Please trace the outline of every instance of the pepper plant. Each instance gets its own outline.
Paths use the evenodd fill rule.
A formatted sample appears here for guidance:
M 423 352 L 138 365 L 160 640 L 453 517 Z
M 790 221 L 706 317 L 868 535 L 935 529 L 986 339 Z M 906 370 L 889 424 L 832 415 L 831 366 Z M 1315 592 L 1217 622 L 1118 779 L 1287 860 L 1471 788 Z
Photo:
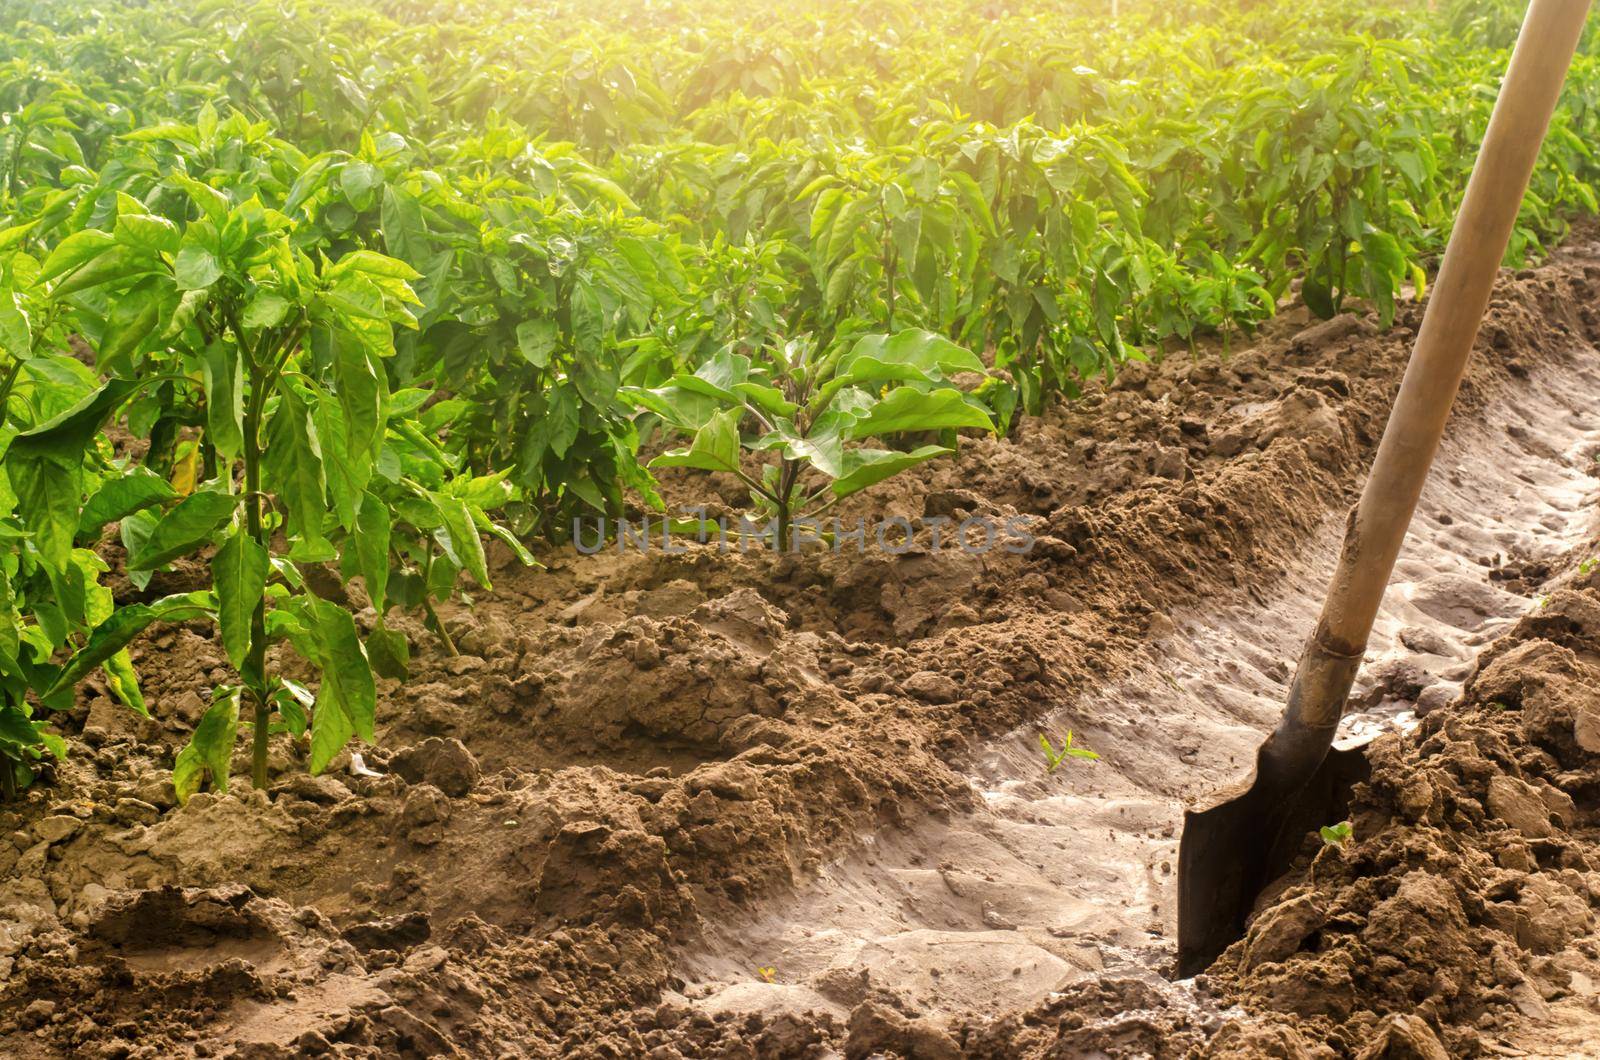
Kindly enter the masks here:
M 367 165 L 363 216 L 351 227 L 375 230 L 384 250 L 426 274 L 416 332 L 402 337 L 394 374 L 401 382 L 440 389 L 453 416 L 437 425 L 440 448 L 477 475 L 504 473 L 516 496 L 506 506 L 518 531 L 557 534 L 575 511 L 620 511 L 624 486 L 652 498 L 653 486 L 634 456 L 638 439 L 616 389 L 636 365 L 638 381 L 662 378 L 652 359 L 635 355 L 634 341 L 674 304 L 687 283 L 675 254 L 654 225 L 624 212 L 632 203 L 606 176 L 561 147 L 540 148 L 513 128 L 500 124 L 454 149 L 450 162 L 464 171 L 457 181 L 441 181 L 435 172 Z M 330 164 L 320 191 L 301 183 L 308 202 L 338 206 L 349 163 Z
M 796 197 L 812 203 L 809 231 L 811 266 L 822 297 L 822 314 L 854 312 L 889 334 L 912 323 L 943 331 L 952 326 L 965 308 L 984 236 L 995 227 L 977 183 L 963 170 L 941 165 L 939 159 L 903 148 L 882 152 L 842 151 L 835 170 L 816 177 Z
M 627 396 L 674 432 L 691 435 L 690 445 L 657 455 L 650 468 L 683 467 L 732 474 L 748 487 L 756 510 L 771 520 L 776 547 L 787 551 L 795 546 L 795 520 L 819 515 L 840 501 L 906 469 L 955 451 L 957 431 L 964 429 L 995 430 L 992 412 L 954 380 L 963 373 L 983 377 L 984 365 L 975 354 L 932 332 L 911 328 L 891 335 L 870 334 L 823 349 L 803 336 L 762 347 L 752 356 L 725 349 L 692 373 L 677 375 L 662 388 L 629 388 Z M 874 447 L 870 440 L 934 434 L 940 440 L 902 449 Z
M 39 264 L 29 253 L 11 250 L 25 240 L 30 224 L 0 231 L 0 246 L 12 251 L 0 259 L 0 495 L 0 775 L 0 797 L 11 799 L 34 779 L 45 757 L 65 757 L 66 745 L 40 712 L 70 709 L 73 689 L 61 686 L 58 655 L 81 648 L 90 629 L 111 617 L 115 605 L 109 588 L 100 583 L 108 564 L 74 540 L 92 537 L 98 523 L 147 489 L 172 495 L 165 483 L 126 473 L 101 447 L 88 444 L 101 411 L 98 380 L 78 359 L 57 349 L 66 339 L 47 300 L 33 297 Z M 110 693 L 141 715 L 148 713 L 127 651 L 121 649 L 95 659 L 85 670 L 100 666 Z M 82 513 L 61 511 L 30 524 L 21 514 L 52 493 L 63 489 L 91 495 Z M 76 443 L 62 448 L 53 440 L 69 433 Z
M 241 709 L 247 707 L 252 736 L 251 775 L 255 787 L 266 786 L 268 741 L 276 726 L 310 738 L 310 769 L 320 772 L 355 734 L 371 740 L 376 696 L 370 653 L 391 660 L 403 654 L 382 622 L 396 486 L 435 514 L 410 518 L 416 529 L 447 541 L 453 555 L 482 556 L 476 514 L 461 501 L 418 482 L 391 438 L 421 437 L 393 412 L 384 361 L 393 354 L 393 328 L 412 325 L 416 272 L 404 263 L 369 250 L 352 250 L 335 260 L 303 249 L 305 221 L 268 206 L 249 188 L 214 187 L 179 171 L 149 189 L 144 201 L 119 191 L 107 228 L 82 229 L 60 242 L 42 264 L 36 282 L 89 340 L 106 381 L 85 405 L 85 417 L 50 435 L 51 450 L 67 461 L 133 393 L 159 387 L 173 406 L 198 407 L 212 475 L 185 495 L 161 495 L 158 476 L 126 481 L 150 483 L 140 508 L 119 512 L 129 571 L 137 576 L 187 556 L 209 555 L 210 590 L 185 595 L 183 606 L 213 618 L 239 683 L 220 688 L 174 770 L 180 797 L 193 792 L 206 772 L 223 789 Z M 347 609 L 310 591 L 303 567 L 340 558 L 340 541 L 377 601 L 378 625 L 364 642 Z M 94 629 L 48 691 L 57 694 L 167 611 L 141 606 L 121 608 Z M 78 520 L 83 491 L 65 478 L 42 482 L 26 500 L 24 515 L 40 529 Z M 248 158 L 268 159 L 276 148 L 238 117 L 221 124 L 203 113 L 200 125 L 172 135 L 203 150 L 208 140 L 224 137 Z M 269 665 L 268 648 L 284 641 L 321 672 L 314 696 Z M 486 582 L 483 564 L 469 560 L 460 563 Z

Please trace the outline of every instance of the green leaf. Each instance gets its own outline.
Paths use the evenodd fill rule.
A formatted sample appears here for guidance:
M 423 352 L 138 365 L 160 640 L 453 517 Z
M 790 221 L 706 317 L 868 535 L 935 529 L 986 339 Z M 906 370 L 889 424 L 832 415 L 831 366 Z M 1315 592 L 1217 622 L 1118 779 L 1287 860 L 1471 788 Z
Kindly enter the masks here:
M 218 126 L 218 116 L 213 105 L 208 101 L 201 107 L 196 123 L 196 130 L 202 143 L 212 140 L 215 136 Z
M 491 588 L 482 541 L 466 503 L 458 498 L 439 493 L 430 493 L 430 498 L 436 507 L 442 520 L 444 536 L 435 535 L 451 560 L 469 573 L 481 587 Z
M 387 609 L 387 588 L 392 521 L 387 505 L 373 493 L 367 491 L 362 498 L 353 534 L 349 537 L 355 551 L 355 567 L 362 576 L 371 605 L 380 617 Z
M 210 294 L 205 291 L 189 291 L 182 294 L 166 326 L 161 333 L 162 339 L 173 339 L 183 334 L 210 300 Z
M 1361 241 L 1363 252 L 1382 272 L 1397 282 L 1403 277 L 1406 271 L 1405 255 L 1399 241 L 1391 234 L 1381 231 L 1375 231 L 1364 234 Z
M 134 354 L 160 323 L 166 295 L 164 281 L 152 277 L 114 299 L 107 317 L 105 330 L 96 353 L 96 365 L 102 373 L 113 376 L 133 374 Z
M 351 335 L 337 331 L 332 334 L 331 349 L 339 404 L 344 413 L 350 451 L 335 455 L 339 458 L 370 464 L 376 460 L 386 417 L 387 382 L 381 365 L 375 364 L 365 345 Z
M 520 353 L 532 365 L 539 368 L 547 367 L 558 342 L 558 329 L 554 319 L 540 318 L 521 322 L 517 327 L 516 334 Z
M 232 205 L 226 194 L 181 172 L 170 172 L 166 179 L 176 186 L 185 191 L 209 221 L 220 229 L 226 222 Z
M 175 282 L 180 290 L 200 290 L 208 288 L 222 276 L 222 268 L 212 250 L 192 242 L 182 247 L 176 257 L 174 265 Z
M 287 317 L 290 307 L 288 299 L 275 291 L 268 289 L 262 289 L 257 292 L 246 306 L 242 315 L 242 327 L 253 329 L 260 329 L 274 327 L 282 323 Z
M 865 415 L 846 428 L 846 437 L 856 439 L 913 431 L 929 431 L 956 428 L 977 428 L 993 432 L 994 428 L 988 413 L 968 401 L 962 392 L 952 389 L 942 389 L 924 392 L 909 386 L 902 386 L 894 389 L 885 397 L 868 408 Z
M 136 636 L 155 621 L 181 621 L 213 614 L 214 599 L 209 592 L 197 591 L 164 597 L 150 604 L 133 604 L 120 607 L 107 619 L 95 627 L 84 646 L 72 656 L 41 697 L 47 700 L 64 691 L 72 688 L 90 672 L 120 651 Z
M 372 740 L 376 692 L 370 665 L 350 614 L 337 605 L 315 596 L 301 598 L 298 602 L 308 633 L 294 636 L 296 649 L 321 669 L 322 681 L 313 711 L 310 765 L 311 773 L 321 773 L 354 734 Z
M 57 569 L 64 567 L 68 560 L 78 522 L 82 487 L 82 474 L 78 468 L 67 468 L 50 459 L 26 459 L 9 454 L 4 469 L 15 497 L 19 517 L 32 533 L 35 546 L 46 563 Z
M 368 162 L 354 161 L 344 165 L 340 174 L 340 187 L 348 203 L 358 210 L 365 209 L 369 202 L 372 190 L 383 183 L 383 173 Z
M 241 526 L 235 526 L 217 552 L 211 566 L 217 598 L 218 623 L 223 646 L 231 662 L 253 688 L 261 688 L 264 675 L 245 672 L 251 645 L 253 613 L 265 594 L 269 565 L 268 551 Z
M 867 488 L 904 470 L 940 456 L 951 454 L 955 451 L 944 446 L 928 445 L 909 452 L 904 452 L 870 449 L 858 449 L 847 451 L 844 456 L 842 474 L 830 485 L 835 498 L 843 498 Z
M 471 476 L 462 476 L 454 478 L 447 483 L 445 490 L 450 496 L 457 497 L 480 509 L 492 510 L 500 508 L 512 497 L 514 491 L 507 480 L 512 470 L 508 468 L 491 475 Z
M 29 317 L 22 307 L 15 293 L 0 287 L 0 352 L 17 361 L 29 360 L 32 356 L 32 342 Z
M 877 365 L 910 367 L 925 375 L 940 372 L 947 376 L 960 372 L 984 373 L 986 367 L 977 355 L 941 335 L 921 329 L 906 329 L 891 335 L 868 335 L 859 339 L 840 363 L 837 372 L 848 375 L 858 362 L 870 362 Z M 871 375 L 863 373 L 859 378 L 870 379 Z
M 130 280 L 154 271 L 158 259 L 143 249 L 124 246 L 114 246 L 57 282 L 51 290 L 52 297 L 59 299 L 105 283 Z
M 316 394 L 314 422 L 318 446 L 324 454 L 322 466 L 327 486 L 339 524 L 348 530 L 354 527 L 363 494 L 372 477 L 376 464 L 373 452 L 354 447 L 349 438 L 349 426 L 335 396 L 324 391 Z
M 50 420 L 13 438 L 5 456 L 5 470 L 17 502 L 19 515 L 34 533 L 35 544 L 46 561 L 58 567 L 65 566 L 78 525 L 82 488 L 83 454 L 110 414 L 136 386 L 130 381 L 117 379 L 108 382 Z
M 912 210 L 906 214 L 894 218 L 892 224 L 892 239 L 904 274 L 909 274 L 917 262 L 920 243 L 921 214 L 919 210 Z
M 45 283 L 78 269 L 116 244 L 116 240 L 112 234 L 87 228 L 68 236 L 52 250 L 40 267 L 38 282 Z
M 60 737 L 45 730 L 43 723 L 33 720 L 18 706 L 8 703 L 0 703 L 0 746 L 7 744 L 29 750 L 44 746 L 58 759 L 66 759 L 66 744 Z M 11 763 L 3 763 L 0 768 L 6 768 Z
M 734 384 L 733 389 L 737 394 L 771 417 L 792 418 L 800 407 L 785 398 L 782 391 L 775 387 L 746 381 Z
M 232 516 L 239 502 L 239 496 L 208 489 L 197 491 L 181 501 L 161 518 L 139 552 L 129 557 L 127 565 L 130 571 L 152 570 L 193 551 L 210 541 L 216 530 Z
M 120 520 L 140 510 L 164 503 L 177 497 L 177 493 L 164 478 L 144 466 L 135 466 L 122 474 L 104 482 L 84 506 L 78 522 L 77 536 L 81 538 L 97 538 L 107 523 Z
M 242 358 L 238 349 L 218 339 L 207 346 L 202 355 L 202 381 L 206 396 L 206 424 L 207 438 L 220 455 L 230 460 L 241 458 L 244 449 L 243 426 L 244 387 Z
M 149 143 L 163 141 L 179 142 L 191 145 L 196 145 L 198 138 L 196 131 L 192 125 L 175 122 L 163 122 L 147 126 L 122 134 L 118 139 L 134 143 Z
M 389 629 L 380 624 L 367 635 L 366 647 L 373 671 L 382 676 L 395 680 L 403 681 L 409 678 L 410 649 L 406 637 L 398 631 Z
M 283 212 L 291 214 L 296 213 L 323 185 L 328 170 L 336 162 L 336 156 L 331 152 L 325 152 L 315 157 L 299 172 L 284 201 Z
M 38 219 L 0 229 L 0 251 L 8 251 L 13 249 L 23 242 L 28 234 L 40 223 Z
M 368 250 L 354 250 L 342 256 L 337 263 L 327 270 L 325 278 L 334 279 L 347 272 L 359 272 L 373 277 L 411 282 L 422 278 L 422 274 L 403 260 Z
M 51 419 L 17 435 L 6 452 L 7 462 L 19 457 L 31 459 L 50 459 L 65 467 L 76 468 L 80 463 L 84 451 L 101 429 L 107 418 L 121 402 L 137 389 L 138 384 L 130 380 L 114 379 L 88 394 Z
M 237 735 L 241 690 L 237 687 L 226 690 L 211 706 L 202 717 L 190 739 L 174 760 L 173 783 L 178 802 L 183 805 L 199 788 L 201 780 L 208 774 L 216 791 L 226 792 L 233 750 Z
M 799 437 L 790 421 L 780 420 L 774 433 L 758 442 L 758 447 L 765 448 L 769 440 L 775 442 L 781 441 L 785 458 L 805 460 L 831 479 L 842 474 L 843 446 L 839 431 L 840 424 L 839 417 L 821 417 L 808 437 Z
M 131 213 L 119 211 L 113 231 L 115 241 L 122 244 L 160 253 L 174 254 L 179 250 L 181 234 L 177 226 L 166 218 L 145 213 Z
M 869 215 L 874 205 L 870 200 L 863 198 L 847 202 L 833 220 L 823 247 L 819 264 L 826 265 L 835 261 L 847 252 L 851 247 L 856 233 Z
M 279 406 L 268 425 L 264 463 L 270 486 L 287 509 L 288 534 L 305 542 L 301 552 L 319 553 L 327 550 L 322 528 L 327 509 L 324 487 L 323 459 L 305 402 L 296 389 L 285 387 L 280 390 Z
M 127 707 L 143 717 L 149 717 L 148 709 L 141 690 L 137 674 L 132 664 L 131 657 L 126 648 L 109 657 L 101 666 L 106 678 L 108 690 Z
M 307 711 L 315 705 L 315 696 L 311 691 L 293 680 L 279 676 L 279 688 L 274 690 L 269 701 L 283 719 L 284 726 L 297 740 L 304 736 L 309 724 Z
M 496 537 L 509 548 L 520 562 L 529 567 L 544 569 L 542 565 L 514 534 L 506 527 L 492 521 L 479 509 L 469 503 L 475 522 L 481 532 Z
M 415 265 L 425 263 L 432 248 L 420 206 L 414 195 L 394 185 L 385 185 L 381 202 L 380 221 L 385 247 L 390 255 Z
M 844 303 L 850 292 L 851 286 L 857 274 L 857 261 L 847 260 L 833 270 L 827 281 L 824 291 L 824 308 L 829 312 L 839 309 Z
M 673 450 L 663 453 L 650 462 L 651 467 L 684 467 L 727 472 L 740 472 L 740 440 L 738 425 L 743 412 L 742 407 L 723 410 L 712 415 L 696 433 L 689 448 Z

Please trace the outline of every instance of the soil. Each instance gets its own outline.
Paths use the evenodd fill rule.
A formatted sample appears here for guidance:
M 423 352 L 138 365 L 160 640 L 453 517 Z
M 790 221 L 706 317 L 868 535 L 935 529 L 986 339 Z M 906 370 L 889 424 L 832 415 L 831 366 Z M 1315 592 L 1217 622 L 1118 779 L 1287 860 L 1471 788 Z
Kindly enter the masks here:
M 1542 267 L 1504 276 L 1341 736 L 1366 746 L 1373 773 L 1351 804 L 1352 839 L 1337 848 L 1309 836 L 1300 863 L 1265 896 L 1247 935 L 1204 976 L 1177 982 L 1172 975 L 1175 852 L 1183 804 L 1239 774 L 1280 710 L 1290 667 L 1315 614 L 1339 528 L 1377 440 L 1422 309 L 1409 303 L 1386 333 L 1358 313 L 1315 324 L 1293 308 L 1230 353 L 1175 351 L 1058 410 L 861 496 L 844 516 L 1015 520 L 1036 542 L 1027 554 L 935 548 L 926 530 L 909 550 L 743 552 L 677 539 L 678 552 L 545 550 L 539 571 L 497 554 L 494 589 L 445 610 L 459 656 L 411 618 L 412 679 L 381 686 L 378 739 L 313 778 L 287 736 L 274 745 L 272 790 L 250 791 L 242 746 L 229 789 L 174 801 L 170 762 L 228 668 L 212 630 L 201 624 L 158 627 L 134 649 L 153 718 L 134 717 L 91 682 L 63 723 L 73 755 L 0 821 L 0 1053 L 29 1057 L 694 1057 L 1363 1056 L 1578 1055 L 1598 1015 L 1593 910 L 1600 901 L 1600 574 L 1591 563 L 1600 376 L 1600 243 L 1582 236 Z M 670 506 L 735 501 L 727 484 L 686 472 L 665 483 Z M 1102 756 L 1047 770 L 1037 736 L 1067 733 Z M 147 591 L 169 591 L 196 572 L 177 570 Z

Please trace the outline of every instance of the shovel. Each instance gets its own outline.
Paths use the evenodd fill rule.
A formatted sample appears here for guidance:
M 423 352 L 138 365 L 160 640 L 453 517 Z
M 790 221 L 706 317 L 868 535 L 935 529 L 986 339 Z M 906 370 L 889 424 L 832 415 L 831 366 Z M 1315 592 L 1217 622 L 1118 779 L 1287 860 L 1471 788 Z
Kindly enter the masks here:
M 1222 792 L 1209 808 L 1187 811 L 1179 850 L 1178 975 L 1184 978 L 1199 973 L 1244 932 L 1245 922 L 1263 888 L 1285 871 L 1306 830 L 1341 819 L 1340 793 L 1348 791 L 1354 755 L 1328 753 L 1363 654 L 1376 613 L 1442 435 L 1542 142 L 1585 22 L 1590 0 L 1532 0 L 1521 28 L 1392 412 L 1359 502 L 1350 514 L 1340 555 L 1319 620 L 1300 657 L 1283 718 L 1258 750 L 1254 776 Z

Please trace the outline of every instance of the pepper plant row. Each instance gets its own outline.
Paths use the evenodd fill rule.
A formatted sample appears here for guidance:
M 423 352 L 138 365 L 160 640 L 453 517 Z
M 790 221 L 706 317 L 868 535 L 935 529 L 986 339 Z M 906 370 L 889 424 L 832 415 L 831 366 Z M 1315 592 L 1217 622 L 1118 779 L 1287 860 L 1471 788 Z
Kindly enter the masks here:
M 533 535 L 561 540 L 576 514 L 657 505 L 652 468 L 686 467 L 737 477 L 786 547 L 793 522 L 956 447 L 961 432 L 997 431 L 1147 351 L 1251 327 L 1295 291 L 1323 316 L 1358 298 L 1389 319 L 1397 299 L 1421 293 L 1470 164 L 1519 15 L 1513 3 L 1315 2 L 1292 9 L 1210 0 L 1136 6 L 1111 23 L 1101 5 L 1044 4 L 1015 15 L 960 0 L 762 7 L 722 0 L 593 5 L 417 2 L 109 3 L 21 0 L 0 32 L 0 643 L 0 784 L 8 795 L 66 748 L 49 722 L 92 672 L 132 711 L 147 711 L 128 645 L 153 622 L 209 623 L 237 678 L 220 686 L 174 769 L 179 796 L 226 783 L 240 729 L 250 732 L 252 782 L 263 787 L 274 733 L 304 742 L 314 772 L 375 729 L 376 676 L 404 677 L 412 649 L 389 616 L 416 608 L 447 653 L 455 649 L 434 608 L 464 580 L 489 585 L 484 538 L 497 537 L 525 563 Z M 1594 211 L 1600 66 L 1585 44 L 1519 225 L 1512 260 L 1538 253 L 1577 211 Z M 361 617 L 316 587 L 330 574 L 359 583 L 373 613 Z M 318 673 L 312 688 L 291 678 L 290 652 Z

